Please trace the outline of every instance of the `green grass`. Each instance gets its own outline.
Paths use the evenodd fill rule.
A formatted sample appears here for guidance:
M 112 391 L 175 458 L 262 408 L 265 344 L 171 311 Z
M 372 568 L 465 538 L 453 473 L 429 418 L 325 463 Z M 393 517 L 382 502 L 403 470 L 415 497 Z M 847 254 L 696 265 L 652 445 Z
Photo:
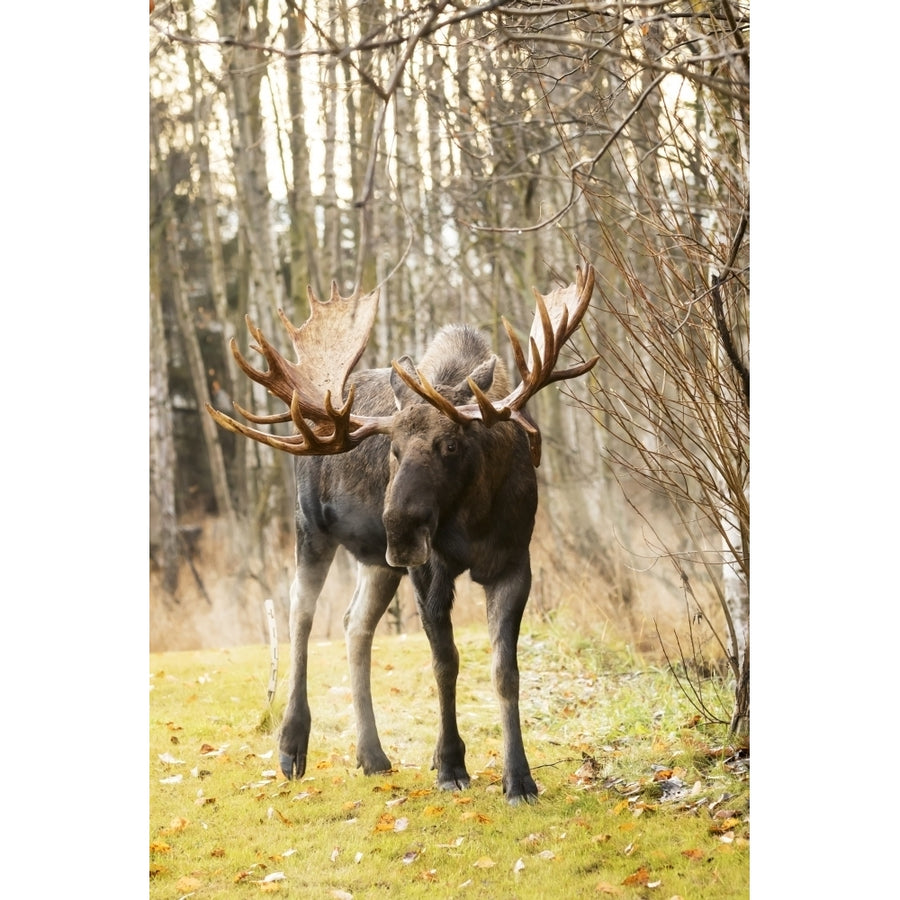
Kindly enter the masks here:
M 430 768 L 437 704 L 425 636 L 377 637 L 372 689 L 383 743 L 396 768 L 389 776 L 365 777 L 355 767 L 355 734 L 343 645 L 339 641 L 311 646 L 310 693 L 313 721 L 308 772 L 301 782 L 286 782 L 277 771 L 276 729 L 284 702 L 288 647 L 280 647 L 282 681 L 271 712 L 266 703 L 270 651 L 265 647 L 159 654 L 150 656 L 150 898 L 239 898 L 271 893 L 297 898 L 464 897 L 518 898 L 647 897 L 724 900 L 749 896 L 749 776 L 744 765 L 733 764 L 723 729 L 694 722 L 694 711 L 669 673 L 641 664 L 630 654 L 555 630 L 524 631 L 520 641 L 521 705 L 526 750 L 541 792 L 538 803 L 509 807 L 499 787 L 501 741 L 489 671 L 490 649 L 483 628 L 458 631 L 461 665 L 458 709 L 473 786 L 462 793 L 436 792 Z M 679 797 L 664 792 L 680 780 L 685 785 Z

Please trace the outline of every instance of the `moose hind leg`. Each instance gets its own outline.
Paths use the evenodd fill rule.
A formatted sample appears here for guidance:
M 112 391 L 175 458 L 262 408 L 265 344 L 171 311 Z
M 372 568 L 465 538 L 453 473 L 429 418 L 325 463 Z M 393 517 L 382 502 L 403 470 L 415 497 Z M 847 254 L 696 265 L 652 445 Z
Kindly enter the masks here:
M 289 779 L 302 777 L 306 768 L 311 719 L 307 690 L 308 644 L 317 602 L 336 550 L 336 545 L 302 538 L 298 541 L 296 573 L 291 586 L 290 625 L 291 655 L 289 694 L 282 722 L 279 745 L 280 765 L 283 774 Z
M 499 700 L 504 751 L 503 790 L 510 804 L 534 800 L 538 792 L 525 753 L 519 714 L 519 673 L 517 659 L 517 644 L 522 617 L 530 588 L 531 578 L 529 561 L 526 556 L 524 564 L 517 567 L 495 582 L 485 585 L 488 621 L 492 651 L 492 680 Z
M 374 632 L 396 591 L 403 573 L 380 566 L 367 566 L 359 563 L 356 590 L 344 617 L 344 623 L 353 702 L 357 725 L 357 763 L 367 775 L 391 770 L 392 766 L 382 747 L 377 730 L 371 693 L 371 655 Z
M 454 640 L 451 616 L 453 597 L 453 582 L 443 570 L 430 571 L 430 565 L 411 570 L 420 616 L 432 651 L 432 664 L 438 692 L 440 715 L 439 731 L 432 768 L 437 771 L 437 787 L 443 790 L 458 790 L 468 788 L 471 780 L 465 765 L 465 745 L 458 731 L 456 704 L 457 681 L 459 672 L 459 654 Z

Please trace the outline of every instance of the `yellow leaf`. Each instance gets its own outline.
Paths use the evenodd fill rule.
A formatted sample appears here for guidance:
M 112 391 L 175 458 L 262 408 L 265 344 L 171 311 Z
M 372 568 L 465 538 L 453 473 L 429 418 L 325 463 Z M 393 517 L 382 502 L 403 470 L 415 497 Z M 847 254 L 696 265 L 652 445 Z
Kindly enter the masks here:
M 495 861 L 488 857 L 482 857 L 472 864 L 474 867 L 483 868 L 488 868 L 492 867 L 496 865 Z
M 444 806 L 437 806 L 427 805 L 423 811 L 423 815 L 431 817 L 436 817 L 442 815 L 444 811 Z
M 376 824 L 374 830 L 375 832 L 394 831 L 395 817 L 388 813 L 383 813 Z
M 166 834 L 176 833 L 185 830 L 189 823 L 189 821 L 182 817 L 175 817 L 170 823 L 168 828 L 161 830 L 161 833 Z
M 154 841 L 150 843 L 150 848 L 151 852 L 162 853 L 168 852 L 171 850 L 171 846 L 167 843 L 163 841 Z
M 479 824 L 486 824 L 491 822 L 491 819 L 486 815 L 473 811 L 463 812 L 460 818 L 467 821 L 474 821 Z
M 175 888 L 179 894 L 191 893 L 198 890 L 203 884 L 199 879 L 189 876 L 184 876 L 176 882 Z

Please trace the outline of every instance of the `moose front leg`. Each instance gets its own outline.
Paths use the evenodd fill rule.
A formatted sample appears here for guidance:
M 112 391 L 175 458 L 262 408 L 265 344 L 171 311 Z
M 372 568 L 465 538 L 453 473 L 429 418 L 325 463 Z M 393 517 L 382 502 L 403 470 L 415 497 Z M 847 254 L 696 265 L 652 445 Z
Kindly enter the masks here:
M 523 563 L 505 573 L 503 577 L 485 585 L 488 623 L 492 650 L 492 680 L 499 700 L 503 741 L 503 790 L 510 804 L 534 800 L 538 792 L 525 753 L 519 714 L 519 673 L 517 659 L 517 644 L 522 617 L 529 593 L 531 581 L 530 563 L 527 556 Z
M 438 692 L 440 716 L 439 730 L 432 768 L 437 771 L 437 787 L 443 790 L 458 790 L 468 788 L 471 781 L 465 765 L 465 745 L 458 731 L 456 708 L 456 692 L 459 669 L 459 655 L 454 640 L 450 615 L 453 595 L 453 581 L 441 569 L 433 575 L 430 564 L 410 571 L 415 590 L 420 615 L 432 653 L 432 664 Z
M 345 634 L 350 672 L 352 697 L 357 723 L 357 763 L 367 775 L 390 770 L 392 766 L 381 745 L 375 719 L 371 691 L 371 655 L 374 632 L 395 593 L 402 576 L 400 571 L 378 566 L 366 566 L 360 563 L 356 590 L 344 617 Z
M 302 535 L 298 540 L 296 569 L 290 592 L 290 629 L 291 653 L 289 695 L 282 722 L 279 746 L 281 770 L 288 779 L 301 778 L 306 768 L 311 719 L 307 690 L 308 644 L 317 602 L 336 549 L 333 545 L 321 546 L 315 541 Z

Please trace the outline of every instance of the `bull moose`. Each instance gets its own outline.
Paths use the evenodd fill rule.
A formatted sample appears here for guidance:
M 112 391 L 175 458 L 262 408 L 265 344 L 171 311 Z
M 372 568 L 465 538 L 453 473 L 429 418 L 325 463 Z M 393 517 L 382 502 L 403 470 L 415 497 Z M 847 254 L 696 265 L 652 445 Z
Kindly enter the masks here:
M 344 621 L 357 733 L 357 763 L 367 775 L 392 769 L 380 742 L 370 693 L 372 637 L 404 574 L 411 578 L 421 621 L 430 644 L 441 717 L 433 763 L 440 789 L 463 789 L 471 783 L 456 719 L 456 687 L 460 663 L 451 622 L 455 578 L 466 571 L 485 590 L 494 686 L 499 699 L 503 740 L 503 791 L 511 804 L 538 795 L 524 750 L 519 711 L 518 635 L 531 584 L 529 547 L 537 505 L 536 467 L 540 461 L 540 432 L 524 406 L 545 385 L 587 373 L 597 358 L 556 371 L 558 352 L 578 326 L 593 294 L 594 269 L 576 269 L 576 282 L 545 295 L 534 290 L 537 307 L 526 356 L 510 324 L 503 320 L 522 380 L 512 389 L 506 368 L 482 334 L 463 324 L 441 329 L 416 368 L 408 356 L 392 362 L 392 366 L 350 374 L 362 354 L 375 317 L 379 291 L 342 298 L 333 282 L 330 301 L 322 302 L 308 289 L 311 312 L 306 324 L 296 328 L 279 309 L 298 361 L 289 363 L 247 318 L 248 328 L 269 368 L 257 371 L 241 355 L 233 338 L 230 346 L 240 368 L 289 407 L 273 417 L 256 415 L 234 404 L 242 417 L 258 426 L 291 421 L 296 432 L 287 437 L 251 427 L 207 406 L 220 426 L 296 456 L 296 572 L 290 591 L 291 668 L 289 693 L 280 735 L 280 766 L 286 778 L 300 778 L 306 770 L 311 721 L 307 692 L 308 643 L 317 600 L 339 544 L 358 560 L 358 581 Z

